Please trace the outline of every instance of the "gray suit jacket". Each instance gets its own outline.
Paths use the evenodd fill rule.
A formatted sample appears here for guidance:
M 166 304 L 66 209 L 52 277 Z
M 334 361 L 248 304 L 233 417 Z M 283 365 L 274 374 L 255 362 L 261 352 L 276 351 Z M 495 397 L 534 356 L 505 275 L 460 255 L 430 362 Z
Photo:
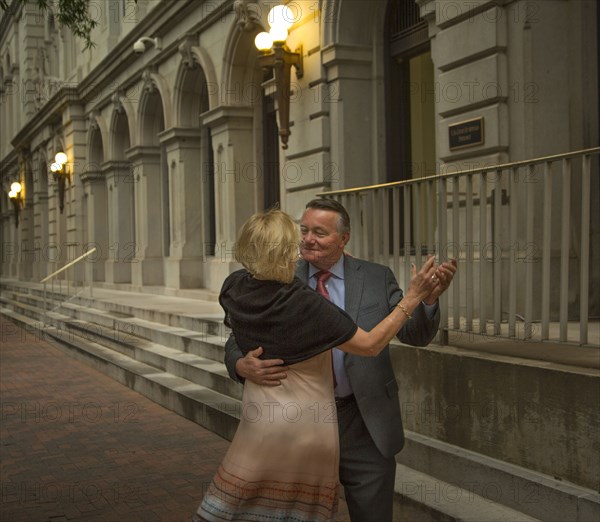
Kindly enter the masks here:
M 387 457 L 391 457 L 400 451 L 405 443 L 398 396 L 398 387 L 390 358 L 388 346 L 376 357 L 364 357 L 345 353 L 345 368 L 360 411 L 369 432 L 380 452 Z M 346 256 L 344 261 L 345 281 L 345 310 L 362 329 L 369 331 L 388 315 L 395 305 L 401 300 L 403 295 L 391 270 L 385 266 Z M 421 304 L 397 336 L 401 342 L 416 346 L 425 346 L 435 337 L 439 324 L 439 308 L 432 320 L 428 318 Z M 225 346 L 225 363 L 231 377 L 235 380 L 241 381 L 235 370 L 235 363 L 242 355 L 232 334 Z M 300 261 L 296 274 L 306 284 L 308 276 L 308 263 Z

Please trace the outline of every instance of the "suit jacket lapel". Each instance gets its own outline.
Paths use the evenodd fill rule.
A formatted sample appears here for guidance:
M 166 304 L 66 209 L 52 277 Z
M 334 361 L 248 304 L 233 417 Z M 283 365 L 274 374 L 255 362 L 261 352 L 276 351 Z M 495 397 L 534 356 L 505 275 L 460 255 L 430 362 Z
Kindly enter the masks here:
M 356 260 L 349 256 L 345 256 L 344 265 L 345 289 L 345 310 L 352 318 L 356 322 L 358 317 L 361 299 L 363 291 L 364 279 L 360 264 Z
M 344 261 L 345 295 L 345 311 L 351 316 L 354 321 L 357 321 L 364 284 L 364 277 L 361 269 L 361 265 L 353 257 L 345 256 Z M 305 260 L 300 260 L 296 270 L 296 275 L 303 283 L 308 284 L 309 265 Z
M 309 266 L 307 262 L 301 259 L 298 263 L 296 270 L 296 275 L 304 284 L 308 284 L 308 276 Z
M 356 323 L 358 316 L 359 308 L 363 290 L 363 274 L 361 270 L 361 265 L 349 256 L 344 256 L 344 263 L 345 293 L 345 310 L 352 318 Z M 308 284 L 309 265 L 305 260 L 300 260 L 296 270 L 296 275 L 303 283 Z M 350 354 L 344 352 L 344 360 L 347 370 L 349 362 L 351 359 Z

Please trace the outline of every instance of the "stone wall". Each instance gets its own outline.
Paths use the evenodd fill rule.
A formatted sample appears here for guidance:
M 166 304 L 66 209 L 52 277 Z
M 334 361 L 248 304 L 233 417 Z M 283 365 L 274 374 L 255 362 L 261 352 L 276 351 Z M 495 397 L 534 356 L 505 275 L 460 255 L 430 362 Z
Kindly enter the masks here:
M 400 345 L 392 348 L 392 358 L 400 389 L 399 394 L 405 428 L 423 435 L 595 490 L 599 490 L 600 464 L 598 458 L 600 443 L 600 376 L 598 370 L 477 352 L 450 347 L 432 346 L 421 348 Z

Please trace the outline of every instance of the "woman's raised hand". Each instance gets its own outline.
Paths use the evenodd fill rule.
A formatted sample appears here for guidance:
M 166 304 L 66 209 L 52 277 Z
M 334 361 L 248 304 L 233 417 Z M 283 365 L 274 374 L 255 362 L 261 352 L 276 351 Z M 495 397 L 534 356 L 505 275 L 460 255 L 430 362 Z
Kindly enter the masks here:
M 435 256 L 429 255 L 426 261 L 418 272 L 415 265 L 413 263 L 411 270 L 412 276 L 405 297 L 406 298 L 414 299 L 418 302 L 420 302 L 426 298 L 439 283 L 438 278 L 436 275 L 437 266 L 435 262 Z

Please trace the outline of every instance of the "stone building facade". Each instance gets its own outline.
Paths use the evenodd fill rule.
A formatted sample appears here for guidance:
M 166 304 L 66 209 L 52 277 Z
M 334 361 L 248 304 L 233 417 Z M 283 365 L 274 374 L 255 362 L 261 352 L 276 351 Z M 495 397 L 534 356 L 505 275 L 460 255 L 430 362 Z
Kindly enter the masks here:
M 370 0 L 285 1 L 294 17 L 287 44 L 290 49 L 302 48 L 303 77 L 291 73 L 289 148 L 281 148 L 277 135 L 278 108 L 273 99 L 271 74 L 260 67 L 253 37 L 268 26 L 267 13 L 277 2 L 230 1 L 96 0 L 89 8 L 98 25 L 91 35 L 96 45 L 88 50 L 56 21 L 52 11 L 45 13 L 15 0 L 0 24 L 0 128 L 2 277 L 38 281 L 52 270 L 95 246 L 93 277 L 98 284 L 217 289 L 231 268 L 231 252 L 238 227 L 252 212 L 276 204 L 298 216 L 306 201 L 324 190 L 356 187 L 435 174 L 450 167 L 459 169 L 501 163 L 588 148 L 598 144 L 598 8 L 593 0 L 530 1 Z M 448 129 L 458 122 L 483 121 L 485 137 L 475 146 L 452 148 Z M 62 210 L 57 179 L 48 168 L 59 149 L 68 155 Z M 17 228 L 7 192 L 15 179 L 24 185 L 24 203 Z M 158 40 L 145 42 L 143 53 L 134 52 L 134 44 L 142 37 Z
M 213 0 L 90 0 L 90 12 L 98 24 L 91 36 L 96 45 L 89 50 L 58 24 L 52 11 L 40 13 L 32 4 L 14 0 L 0 22 L 0 279 L 34 283 L 95 246 L 89 263 L 79 264 L 69 277 L 81 282 L 90 273 L 98 287 L 180 293 L 188 289 L 219 290 L 225 276 L 233 269 L 232 254 L 237 229 L 253 212 L 276 205 L 299 217 L 306 201 L 323 192 L 389 183 L 599 147 L 599 10 L 596 0 L 303 0 L 284 2 L 294 14 L 286 46 L 302 55 L 302 75 L 291 69 L 289 140 L 285 149 L 278 135 L 281 111 L 271 70 L 263 70 L 253 38 L 268 27 L 268 11 L 280 1 Z M 391 350 L 407 430 L 418 434 L 405 458 L 412 459 L 421 436 L 458 447 L 597 490 L 597 369 L 584 368 L 580 373 L 560 365 L 431 345 L 427 347 Z M 590 194 L 585 194 L 578 177 L 573 176 L 566 199 L 558 190 L 552 197 L 571 204 L 566 226 L 558 212 L 546 216 L 539 207 L 528 209 L 529 232 L 538 242 L 546 219 L 568 239 L 566 249 L 559 234 L 549 236 L 554 274 L 565 259 L 582 259 L 580 202 L 585 195 L 592 203 L 590 223 L 589 317 L 600 315 L 599 281 L 600 187 L 596 154 L 592 168 Z M 573 261 L 559 284 L 548 274 L 547 300 L 576 315 L 580 289 L 585 287 Z M 475 290 L 481 272 L 469 275 L 463 260 L 450 293 L 461 293 L 466 311 L 505 294 Z M 7 193 L 18 180 L 24 202 L 17 213 Z M 541 263 L 527 266 L 530 286 L 537 290 Z M 510 197 L 528 206 L 523 185 L 515 183 Z M 50 168 L 58 151 L 66 152 L 67 162 L 60 172 Z M 463 185 L 455 187 L 459 209 L 469 205 Z M 516 289 L 522 282 L 512 277 L 513 312 L 520 309 Z M 418 220 L 436 212 L 425 198 Z M 529 194 L 540 191 L 537 174 L 529 178 Z M 518 238 L 526 237 L 524 223 L 513 220 Z M 526 296 L 537 320 L 537 293 Z M 470 478 L 473 468 L 453 466 L 457 473 Z M 504 206 L 495 225 L 504 233 Z M 478 201 L 492 200 L 492 193 L 483 193 Z M 444 223 L 443 209 L 435 218 Z

